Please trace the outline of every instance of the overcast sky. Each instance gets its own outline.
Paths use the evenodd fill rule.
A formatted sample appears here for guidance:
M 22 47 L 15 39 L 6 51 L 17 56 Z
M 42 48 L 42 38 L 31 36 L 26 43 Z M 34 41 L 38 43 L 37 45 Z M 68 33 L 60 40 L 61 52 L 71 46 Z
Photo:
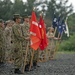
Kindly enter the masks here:
M 69 3 L 73 3 L 72 4 L 74 8 L 74 13 L 75 11 L 75 0 L 69 0 Z M 27 0 L 22 0 L 25 2 Z M 10 0 L 13 1 L 15 0 Z M 39 1 L 40 0 L 38 0 L 38 1 Z
M 74 8 L 74 13 L 75 11 L 75 0 L 69 0 L 69 3 L 73 3 L 72 4 Z

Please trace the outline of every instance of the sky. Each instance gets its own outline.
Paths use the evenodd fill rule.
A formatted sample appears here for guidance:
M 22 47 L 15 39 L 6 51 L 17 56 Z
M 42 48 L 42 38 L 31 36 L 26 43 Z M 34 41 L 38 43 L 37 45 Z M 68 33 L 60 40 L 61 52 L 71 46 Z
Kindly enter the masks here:
M 74 11 L 75 13 L 75 0 L 69 0 L 69 3 L 72 3 Z
M 75 11 L 75 0 L 69 0 L 69 4 L 71 4 L 72 2 L 74 13 Z M 27 0 L 22 0 L 25 2 Z M 10 1 L 15 1 L 13 0 L 12 0 Z M 39 1 L 40 0 L 38 0 L 38 1 Z

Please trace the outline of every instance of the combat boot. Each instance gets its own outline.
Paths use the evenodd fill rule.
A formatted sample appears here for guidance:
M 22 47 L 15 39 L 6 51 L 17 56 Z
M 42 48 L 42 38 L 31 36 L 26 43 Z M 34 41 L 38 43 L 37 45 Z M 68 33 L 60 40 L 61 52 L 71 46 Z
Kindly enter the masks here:
M 30 65 L 31 64 L 27 64 L 25 67 L 25 70 L 23 71 L 27 71 L 28 73 Z M 33 71 L 34 70 L 32 66 L 30 71 Z
M 36 61 L 32 63 L 34 64 L 33 65 L 34 69 L 36 69 L 36 67 L 40 67 L 39 64 L 38 66 Z
M 15 69 L 14 73 L 17 74 L 23 74 L 19 69 Z
M 25 67 L 25 70 L 23 71 L 29 71 L 29 66 L 31 65 L 27 64 Z

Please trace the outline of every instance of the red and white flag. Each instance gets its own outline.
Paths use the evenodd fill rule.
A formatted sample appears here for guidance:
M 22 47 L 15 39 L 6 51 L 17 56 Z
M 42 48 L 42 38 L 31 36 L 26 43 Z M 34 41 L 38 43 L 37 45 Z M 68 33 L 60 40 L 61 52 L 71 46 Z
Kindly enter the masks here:
M 39 46 L 41 50 L 43 50 L 47 47 L 48 43 L 48 40 L 46 36 L 46 29 L 44 21 L 42 17 L 43 16 L 40 16 L 39 27 L 41 35 L 41 41 L 40 46 Z
M 32 14 L 30 26 L 30 35 L 31 33 L 30 37 L 31 43 L 31 48 L 34 48 L 32 49 L 37 50 L 38 49 L 41 42 L 41 36 L 39 27 L 37 21 L 36 16 L 34 11 L 32 11 Z

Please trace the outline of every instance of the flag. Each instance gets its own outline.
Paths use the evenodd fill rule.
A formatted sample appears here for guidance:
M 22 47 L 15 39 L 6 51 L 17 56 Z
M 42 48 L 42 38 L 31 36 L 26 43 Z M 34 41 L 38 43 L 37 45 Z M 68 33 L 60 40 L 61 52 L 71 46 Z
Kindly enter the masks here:
M 62 28 L 64 33 L 68 35 L 66 36 L 69 37 L 69 31 L 67 23 L 67 19 L 66 21 L 62 20 Z
M 58 31 L 61 36 L 63 32 L 62 25 L 61 24 L 58 24 Z
M 60 35 L 62 35 L 63 32 L 62 25 L 60 18 L 60 15 L 57 20 L 57 28 Z
M 41 36 L 39 28 L 37 21 L 36 16 L 34 11 L 32 11 L 32 14 L 30 26 L 30 32 L 31 36 L 30 34 L 31 47 L 32 48 L 35 50 L 37 50 L 38 49 L 41 42 Z
M 52 23 L 54 30 L 56 26 L 57 28 L 57 19 L 55 13 L 54 16 Z
M 61 25 L 62 25 L 62 29 L 64 33 L 66 30 L 66 26 L 63 18 Z
M 67 37 L 69 37 L 69 29 L 67 23 L 67 19 L 66 17 L 65 26 L 66 24 L 66 29 L 65 33 L 67 34 Z
M 39 27 L 41 35 L 41 41 L 40 46 L 39 46 L 41 50 L 43 50 L 47 47 L 48 43 L 47 36 L 46 38 L 46 33 L 45 24 L 43 19 L 42 16 L 40 16 Z

